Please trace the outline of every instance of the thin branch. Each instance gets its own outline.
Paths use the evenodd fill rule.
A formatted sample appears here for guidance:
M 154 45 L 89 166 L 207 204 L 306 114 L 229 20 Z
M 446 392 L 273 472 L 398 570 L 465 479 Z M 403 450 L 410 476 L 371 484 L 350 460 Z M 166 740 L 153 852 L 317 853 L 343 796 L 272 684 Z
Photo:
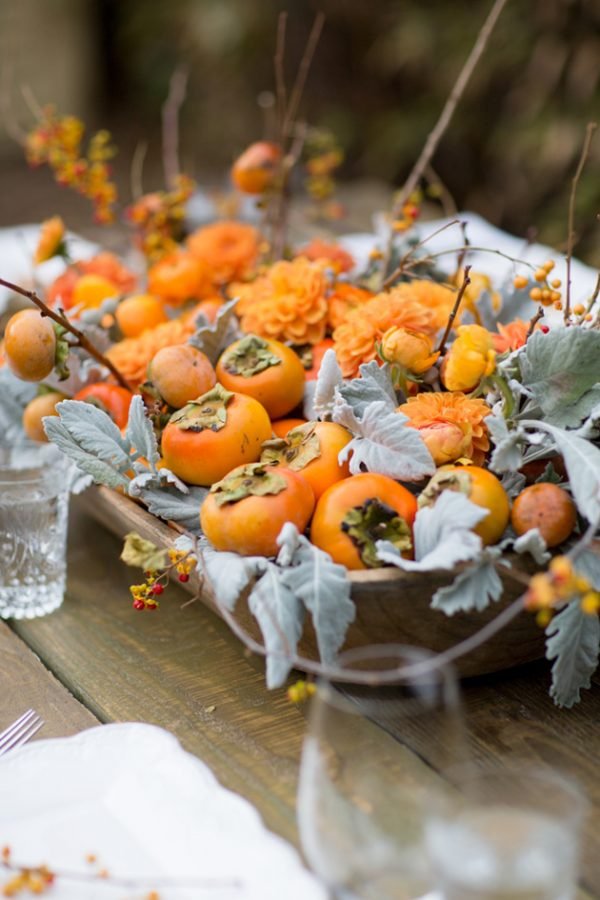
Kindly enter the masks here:
M 568 210 L 568 225 L 566 267 L 566 289 L 564 313 L 564 322 L 567 323 L 570 317 L 571 293 L 571 268 L 573 248 L 575 242 L 574 223 L 576 194 L 579 182 L 589 154 L 591 145 L 597 125 L 595 122 L 589 122 L 586 129 L 586 134 L 578 165 L 572 181 Z
M 528 268 L 535 272 L 539 267 L 526 260 L 511 256 L 501 251 L 487 247 L 466 244 L 460 247 L 450 248 L 431 253 L 415 262 L 408 265 L 407 268 L 413 267 L 414 265 L 427 263 L 445 255 L 462 253 L 462 251 L 490 253 L 501 257 L 513 263 L 528 267 Z
M 290 195 L 290 180 L 291 174 L 301 155 L 307 132 L 307 126 L 305 122 L 297 124 L 295 138 L 289 152 L 282 161 L 280 177 L 281 181 L 273 228 L 272 251 L 274 260 L 282 259 L 285 251 Z
M 33 117 L 38 120 L 44 117 L 44 111 L 37 99 L 30 85 L 26 84 L 22 84 L 20 87 L 21 93 L 26 104 Z
M 294 131 L 293 127 L 306 82 L 307 77 L 322 30 L 325 19 L 323 12 L 317 12 L 298 70 L 295 82 L 291 92 L 283 123 L 283 135 L 284 139 Z
M 534 331 L 535 327 L 539 320 L 544 317 L 545 313 L 543 306 L 539 306 L 536 312 L 532 317 L 529 324 L 525 340 L 529 340 Z
M 25 144 L 27 133 L 19 124 L 13 113 L 10 88 L 12 83 L 12 66 L 6 61 L 2 67 L 2 71 L 0 89 L 0 110 L 6 132 L 16 143 L 22 146 Z
M 167 188 L 171 188 L 174 184 L 176 178 L 180 173 L 179 148 L 179 114 L 186 97 L 188 77 L 188 70 L 179 65 L 174 71 L 170 79 L 168 95 L 162 108 L 162 134 L 163 166 L 165 181 Z
M 130 391 L 131 387 L 123 376 L 110 360 L 100 352 L 84 333 L 79 330 L 63 315 L 54 311 L 45 304 L 34 291 L 28 290 L 7 280 L 0 278 L 0 284 L 17 293 L 27 298 L 40 309 L 42 316 L 47 316 L 76 338 L 76 344 L 103 366 L 107 368 L 120 385 Z
M 461 219 L 460 225 L 463 238 L 463 246 L 458 254 L 456 270 L 458 273 L 464 266 L 467 254 L 470 248 L 470 241 L 468 240 L 467 229 L 467 222 Z
M 465 266 L 464 271 L 464 277 L 456 298 L 454 306 L 449 316 L 445 331 L 437 351 L 441 355 L 443 352 L 448 338 L 465 292 L 469 284 L 471 283 L 469 275 L 471 266 Z
M 403 272 L 405 265 L 413 254 L 432 239 L 447 229 L 458 224 L 462 224 L 459 219 L 455 219 L 440 227 L 422 239 L 412 247 L 401 259 L 398 266 L 382 285 L 382 290 L 388 289 Z M 421 260 L 416 261 L 421 263 Z
M 425 168 L 423 174 L 430 187 L 438 186 L 439 190 L 439 199 L 443 209 L 444 213 L 447 217 L 456 217 L 458 214 L 458 207 L 453 196 L 448 188 L 437 173 L 429 163 Z
M 280 145 L 283 145 L 284 135 L 284 124 L 286 116 L 286 109 L 287 99 L 284 69 L 285 47 L 285 41 L 287 21 L 287 11 L 281 11 L 278 18 L 276 45 L 274 60 L 274 70 L 276 91 L 277 109 L 277 126 L 278 138 Z
M 416 188 L 426 168 L 432 159 L 443 136 L 450 123 L 459 102 L 476 67 L 487 45 L 498 19 L 508 0 L 495 0 L 457 79 L 434 127 L 428 136 L 422 150 L 394 204 L 391 215 L 392 221 L 396 218 L 407 200 Z M 391 228 L 382 269 L 382 280 L 384 279 L 392 252 L 394 232 Z
M 143 196 L 143 169 L 148 147 L 148 141 L 139 141 L 136 145 L 132 158 L 130 173 L 130 186 L 132 197 L 135 201 Z

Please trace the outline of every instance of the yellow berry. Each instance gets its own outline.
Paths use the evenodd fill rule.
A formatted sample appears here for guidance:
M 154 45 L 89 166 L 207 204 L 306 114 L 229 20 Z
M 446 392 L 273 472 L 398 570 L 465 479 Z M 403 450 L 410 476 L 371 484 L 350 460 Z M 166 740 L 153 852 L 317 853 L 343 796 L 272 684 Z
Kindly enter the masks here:
M 581 304 L 577 304 L 577 305 L 573 307 L 573 313 L 577 315 L 581 315 L 585 312 L 585 307 Z
M 561 300 L 561 296 L 560 292 L 556 291 L 552 291 L 550 295 L 550 296 L 553 301 L 553 302 L 557 302 Z
M 542 292 L 540 288 L 536 287 L 531 289 L 529 295 L 532 300 L 537 301 L 541 300 L 542 296 Z
M 537 270 L 536 271 L 534 275 L 534 279 L 539 282 L 543 282 L 546 280 L 547 274 L 546 270 L 542 268 L 541 268 Z
M 516 276 L 513 281 L 513 286 L 514 284 L 515 289 L 522 289 L 526 287 L 528 283 L 528 279 L 524 276 Z
M 588 591 L 581 599 L 581 610 L 585 613 L 591 615 L 598 613 L 600 606 L 600 594 L 594 591 Z
M 562 283 L 560 279 L 555 279 L 551 281 L 551 286 L 556 289 L 556 288 L 560 288 Z
M 548 625 L 552 617 L 552 612 L 548 609 L 543 609 L 538 611 L 536 615 L 536 622 L 540 628 L 544 628 Z
M 548 273 L 554 269 L 555 265 L 554 261 L 550 260 L 547 260 L 544 264 L 543 262 L 542 268 Z
M 557 310 L 562 310 L 563 306 L 562 307 L 562 302 L 559 300 L 558 300 L 553 303 L 553 307 Z

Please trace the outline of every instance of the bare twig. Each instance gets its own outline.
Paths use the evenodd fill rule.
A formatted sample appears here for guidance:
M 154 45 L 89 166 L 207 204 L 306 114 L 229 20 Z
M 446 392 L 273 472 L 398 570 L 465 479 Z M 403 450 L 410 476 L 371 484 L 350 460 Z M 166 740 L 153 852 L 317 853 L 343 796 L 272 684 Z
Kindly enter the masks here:
M 277 260 L 283 258 L 285 249 L 290 196 L 290 178 L 293 170 L 300 158 L 306 137 L 307 129 L 306 123 L 297 123 L 294 141 L 288 153 L 282 160 L 280 176 L 280 188 L 273 226 L 273 235 L 272 246 L 273 258 Z
M 458 254 L 456 270 L 458 273 L 464 266 L 467 254 L 470 248 L 470 244 L 467 233 L 467 225 L 466 221 L 462 220 L 460 222 L 460 226 L 463 238 L 463 246 Z
M 188 72 L 186 68 L 178 66 L 173 73 L 170 80 L 168 96 L 162 108 L 162 134 L 163 166 L 165 181 L 167 188 L 173 187 L 175 180 L 180 173 L 179 148 L 179 114 L 186 96 L 188 77 Z
M 406 268 L 410 268 L 416 265 L 430 262 L 442 256 L 452 254 L 458 254 L 463 251 L 474 252 L 481 252 L 493 254 L 501 257 L 515 264 L 525 266 L 535 272 L 539 267 L 525 260 L 511 256 L 501 251 L 487 247 L 467 244 L 460 247 L 450 248 L 431 253 L 415 262 L 408 263 Z
M 385 281 L 382 286 L 382 289 L 385 290 L 392 285 L 397 278 L 403 273 L 406 264 L 410 258 L 416 251 L 427 243 L 432 239 L 447 229 L 460 223 L 459 219 L 455 219 L 445 224 L 426 236 L 413 246 L 409 250 L 401 259 L 397 267 L 394 271 Z M 422 260 L 416 260 L 417 264 Z
M 302 97 L 307 77 L 321 33 L 325 19 L 323 12 L 318 12 L 316 16 L 300 63 L 295 81 L 291 91 L 289 103 L 286 110 L 282 128 L 284 140 L 294 132 L 294 123 Z
M 457 79 L 434 127 L 428 136 L 424 146 L 394 204 L 391 215 L 392 222 L 396 219 L 402 208 L 417 186 L 426 168 L 432 159 L 472 75 L 482 55 L 507 0 L 495 0 Z M 382 283 L 385 278 L 392 252 L 394 233 L 391 227 L 382 267 Z
M 148 147 L 147 141 L 139 141 L 136 145 L 132 158 L 130 173 L 130 183 L 132 198 L 136 200 L 143 196 L 143 169 Z
M 131 387 L 123 376 L 110 360 L 99 351 L 86 335 L 74 326 L 67 317 L 54 311 L 43 302 L 36 293 L 4 279 L 0 278 L 0 284 L 17 293 L 27 298 L 40 309 L 42 316 L 47 316 L 75 337 L 77 345 L 103 366 L 107 368 L 120 385 L 129 391 Z
M 572 256 L 575 240 L 574 223 L 576 194 L 578 186 L 590 149 L 597 123 L 589 122 L 586 129 L 586 133 L 578 165 L 572 181 L 568 210 L 568 225 L 566 267 L 566 288 L 564 312 L 564 320 L 566 324 L 570 318 L 571 296 L 571 270 Z
M 274 57 L 274 69 L 277 105 L 277 129 L 279 142 L 282 146 L 284 138 L 284 123 L 286 116 L 286 109 L 287 99 L 284 69 L 285 47 L 285 41 L 287 21 L 287 12 L 281 11 L 279 15 L 277 29 L 276 49 Z
M 429 163 L 425 168 L 423 175 L 424 175 L 430 187 L 438 186 L 439 192 L 439 200 L 446 217 L 456 217 L 458 214 L 458 207 L 453 196 L 448 188 L 437 173 Z
M 536 312 L 532 317 L 529 324 L 525 339 L 526 341 L 530 338 L 534 331 L 535 327 L 539 320 L 543 318 L 545 313 L 543 306 L 539 306 Z
M 464 276 L 463 281 L 459 289 L 453 308 L 449 316 L 445 331 L 438 348 L 438 352 L 441 356 L 445 348 L 445 345 L 450 333 L 452 326 L 457 314 L 465 292 L 470 283 L 469 271 L 470 273 L 471 266 L 466 266 L 464 269 Z

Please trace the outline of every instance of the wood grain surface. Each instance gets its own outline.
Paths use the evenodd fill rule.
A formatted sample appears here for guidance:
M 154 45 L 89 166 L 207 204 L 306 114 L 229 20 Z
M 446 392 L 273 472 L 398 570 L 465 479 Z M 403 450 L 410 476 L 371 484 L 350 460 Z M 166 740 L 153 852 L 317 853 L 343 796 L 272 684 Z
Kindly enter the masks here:
M 82 512 L 82 503 L 76 501 L 71 531 L 68 593 L 63 607 L 44 619 L 11 623 L 16 635 L 0 627 L 0 712 L 9 719 L 31 704 L 52 724 L 40 736 L 71 733 L 100 721 L 147 721 L 167 728 L 179 738 L 184 747 L 205 760 L 222 783 L 244 795 L 257 807 L 269 827 L 296 843 L 295 794 L 306 710 L 287 703 L 284 690 L 266 691 L 262 659 L 249 657 L 224 623 L 202 603 L 181 608 L 189 597 L 175 585 L 165 593 L 159 612 L 137 614 L 131 607 L 128 589 L 139 573 L 119 562 L 120 542 Z M 556 709 L 547 695 L 549 676 L 548 664 L 537 664 L 464 682 L 464 705 L 474 756 L 482 764 L 547 763 L 575 773 L 592 803 L 584 840 L 583 897 L 600 897 L 600 803 L 597 762 L 600 733 L 600 690 L 585 691 L 581 705 L 570 711 Z M 38 662 L 25 644 L 41 658 Z

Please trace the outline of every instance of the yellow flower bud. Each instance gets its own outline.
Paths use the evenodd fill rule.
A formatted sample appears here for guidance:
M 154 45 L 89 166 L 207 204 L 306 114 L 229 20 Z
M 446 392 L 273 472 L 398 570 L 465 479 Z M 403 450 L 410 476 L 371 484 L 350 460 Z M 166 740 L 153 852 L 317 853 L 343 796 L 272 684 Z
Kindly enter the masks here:
M 385 332 L 381 341 L 381 354 L 384 359 L 392 364 L 396 364 L 415 374 L 421 374 L 428 370 L 438 359 L 439 353 L 434 351 L 432 339 L 426 334 L 399 327 L 392 327 Z
M 444 385 L 449 391 L 471 391 L 480 383 L 483 378 L 491 374 L 495 369 L 496 359 L 492 335 L 484 327 L 477 325 L 464 325 L 457 329 L 457 337 L 446 355 L 441 368 L 441 378 Z
M 581 608 L 583 612 L 589 615 L 597 614 L 600 608 L 600 594 L 595 591 L 588 591 L 581 599 Z

